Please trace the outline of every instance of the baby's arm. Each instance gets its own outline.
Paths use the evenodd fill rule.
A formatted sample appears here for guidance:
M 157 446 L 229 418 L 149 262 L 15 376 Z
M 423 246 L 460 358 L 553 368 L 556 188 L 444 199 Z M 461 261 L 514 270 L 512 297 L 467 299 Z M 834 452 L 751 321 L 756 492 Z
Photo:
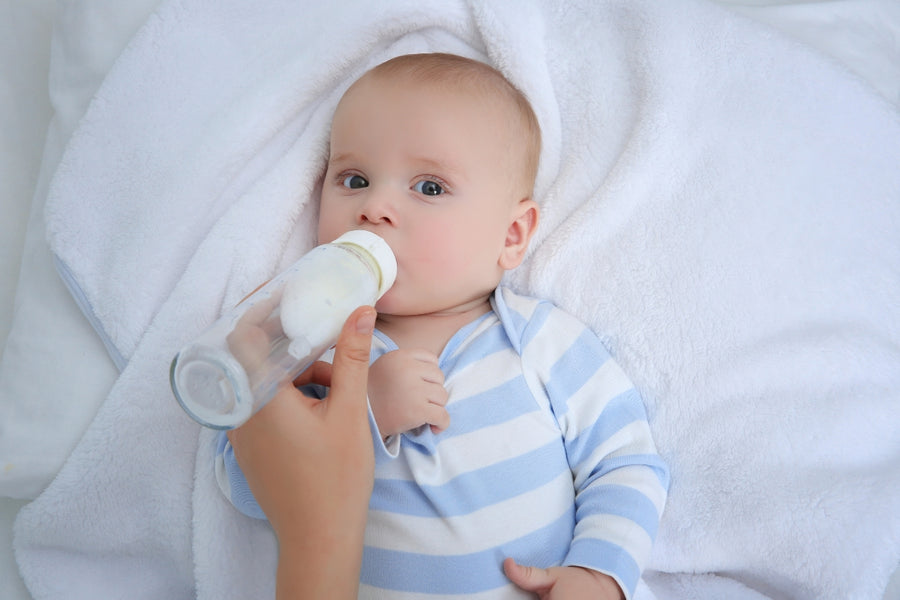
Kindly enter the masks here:
M 448 428 L 450 419 L 445 407 L 449 395 L 443 386 L 444 376 L 438 365 L 438 358 L 428 351 L 399 349 L 382 355 L 370 366 L 368 384 L 369 402 L 382 439 L 428 424 L 436 433 Z
M 561 432 L 570 469 L 574 479 L 577 511 L 573 539 L 561 567 L 589 569 L 612 578 L 627 598 L 631 598 L 651 550 L 667 494 L 669 474 L 655 447 L 640 394 L 596 336 L 582 325 L 557 314 L 530 339 L 528 350 L 532 348 L 551 358 L 549 364 L 534 364 Z M 548 569 L 556 577 L 543 579 L 546 598 L 557 597 L 556 587 L 570 584 L 576 571 Z
M 565 437 L 567 453 L 575 480 L 576 503 L 578 507 L 574 537 L 564 565 L 592 568 L 613 575 L 627 598 L 631 598 L 656 535 L 668 489 L 668 469 L 657 453 L 651 434 L 642 400 L 636 389 L 620 387 L 617 394 L 608 400 L 598 419 L 570 404 Z M 623 383 L 627 380 L 611 359 L 604 368 L 617 374 L 615 378 Z M 591 419 L 596 420 L 592 426 L 583 427 Z

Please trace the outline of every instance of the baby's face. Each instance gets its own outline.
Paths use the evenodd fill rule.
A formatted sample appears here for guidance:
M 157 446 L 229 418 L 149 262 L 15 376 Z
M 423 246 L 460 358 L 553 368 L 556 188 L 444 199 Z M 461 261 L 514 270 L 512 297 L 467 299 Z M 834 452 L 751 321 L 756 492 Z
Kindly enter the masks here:
M 389 81 L 369 76 L 354 86 L 340 103 L 333 122 L 330 158 L 323 186 L 318 234 L 320 244 L 331 241 L 349 229 L 366 229 L 382 236 L 394 251 L 398 264 L 397 282 L 376 306 L 381 313 L 393 315 L 416 315 L 451 310 L 491 293 L 504 272 L 499 262 L 516 204 L 514 181 L 520 171 L 512 160 L 520 154 L 511 150 L 510 119 L 500 104 L 440 86 L 395 78 Z

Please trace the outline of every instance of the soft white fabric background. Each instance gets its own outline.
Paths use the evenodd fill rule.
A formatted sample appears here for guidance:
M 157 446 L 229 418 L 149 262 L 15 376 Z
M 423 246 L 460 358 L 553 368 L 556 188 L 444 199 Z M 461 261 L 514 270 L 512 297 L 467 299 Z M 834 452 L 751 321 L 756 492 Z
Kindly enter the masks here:
M 103 348 L 55 276 L 43 238 L 41 209 L 45 186 L 62 149 L 97 86 L 125 44 L 155 5 L 155 1 L 98 0 L 55 4 L 47 0 L 7 0 L 0 5 L 0 72 L 3 78 L 0 93 L 0 153 L 0 287 L 0 344 L 9 337 L 2 355 L 0 390 L 0 424 L 25 423 L 15 434 L 0 429 L 1 443 L 16 434 L 39 445 L 30 466 L 0 454 L 0 495 L 27 498 L 37 495 L 57 470 L 91 418 L 116 373 Z M 832 2 L 723 2 L 752 17 L 766 22 L 845 64 L 895 104 L 900 105 L 900 23 L 898 3 L 890 1 L 855 0 Z M 17 579 L 7 537 L 0 540 L 4 571 L 0 572 L 0 598 L 28 598 Z M 3 533 L 8 536 L 8 525 L 21 502 L 3 500 Z M 15 321 L 19 329 L 9 334 Z M 900 597 L 896 585 L 892 597 Z
M 64 2 L 53 0 L 1 0 L 0 5 L 0 195 L 0 446 L 17 453 L 6 426 L 15 422 L 16 438 L 30 440 L 25 455 L 40 457 L 32 472 L 14 476 L 18 455 L 0 451 L 0 599 L 25 600 L 30 598 L 20 579 L 12 552 L 12 524 L 19 509 L 49 482 L 90 421 L 117 373 L 97 337 L 56 274 L 43 232 L 43 206 L 47 183 L 68 139 L 106 73 L 128 41 L 157 4 L 157 0 L 99 0 Z M 15 320 L 20 333 L 12 338 L 9 334 Z

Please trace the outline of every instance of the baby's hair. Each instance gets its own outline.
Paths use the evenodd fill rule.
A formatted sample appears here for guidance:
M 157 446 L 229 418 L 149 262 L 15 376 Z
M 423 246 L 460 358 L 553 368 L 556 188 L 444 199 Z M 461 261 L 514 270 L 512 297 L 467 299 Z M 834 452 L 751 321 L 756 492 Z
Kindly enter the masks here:
M 523 92 L 510 83 L 500 71 L 482 62 L 456 55 L 444 53 L 425 53 L 404 55 L 393 58 L 373 68 L 369 73 L 376 76 L 413 75 L 427 82 L 469 86 L 489 94 L 499 93 L 505 96 L 515 108 L 525 142 L 525 154 L 524 175 L 527 179 L 529 195 L 533 187 L 537 171 L 541 149 L 541 131 L 537 118 L 529 101 Z

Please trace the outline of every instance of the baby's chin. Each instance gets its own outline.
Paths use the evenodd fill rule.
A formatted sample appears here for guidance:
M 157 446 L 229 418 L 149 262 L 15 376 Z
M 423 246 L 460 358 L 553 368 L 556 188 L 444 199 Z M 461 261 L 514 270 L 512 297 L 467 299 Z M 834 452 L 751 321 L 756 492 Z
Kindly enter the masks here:
M 398 294 L 396 289 L 392 288 L 375 303 L 375 307 L 379 317 L 401 317 L 418 316 L 429 312 L 422 306 L 417 305 L 405 297 Z

